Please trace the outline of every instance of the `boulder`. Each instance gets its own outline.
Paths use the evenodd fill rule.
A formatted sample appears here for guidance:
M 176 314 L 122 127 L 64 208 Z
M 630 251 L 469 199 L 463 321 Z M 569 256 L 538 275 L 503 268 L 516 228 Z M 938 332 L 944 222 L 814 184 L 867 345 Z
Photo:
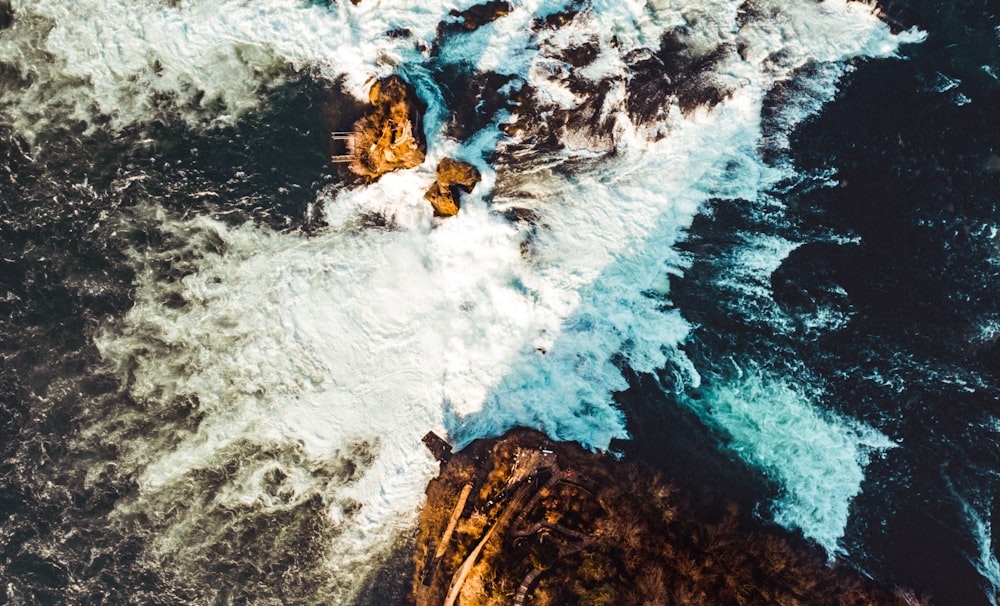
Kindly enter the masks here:
M 462 19 L 462 27 L 467 31 L 473 31 L 486 24 L 494 21 L 508 14 L 512 9 L 510 3 L 505 0 L 491 0 L 483 4 L 473 6 L 464 11 L 452 10 L 451 15 Z
M 369 99 L 374 109 L 354 124 L 353 157 L 349 170 L 356 174 L 374 180 L 387 172 L 415 167 L 425 160 L 426 142 L 422 126 L 422 114 L 424 109 L 411 86 L 398 76 L 394 75 L 374 83 L 369 93 Z
M 425 194 L 425 198 L 429 200 L 438 216 L 455 216 L 459 210 L 459 197 L 461 191 L 470 192 L 481 179 L 481 175 L 477 169 L 470 164 L 445 157 L 441 160 L 436 171 L 436 181 Z
M 455 9 L 450 11 L 450 16 L 456 18 L 455 20 L 445 20 L 439 23 L 436 38 L 432 55 L 440 51 L 440 44 L 443 38 L 452 35 L 471 32 L 508 14 L 512 9 L 510 3 L 505 0 L 491 0 L 483 4 L 473 6 L 463 11 Z

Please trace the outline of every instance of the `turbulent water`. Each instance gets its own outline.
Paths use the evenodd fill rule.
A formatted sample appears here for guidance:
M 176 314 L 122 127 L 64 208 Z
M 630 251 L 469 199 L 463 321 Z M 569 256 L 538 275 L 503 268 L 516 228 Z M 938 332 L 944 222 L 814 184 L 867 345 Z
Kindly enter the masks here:
M 0 0 L 0 248 L 2 479 L 0 486 L 0 603 L 40 603 L 390 603 L 409 583 L 405 561 L 424 487 L 437 468 L 419 438 L 433 429 L 460 445 L 520 425 L 651 462 L 676 478 L 751 504 L 759 516 L 802 535 L 887 585 L 908 587 L 940 604 L 998 604 L 1000 580 L 995 531 L 1000 483 L 1000 307 L 993 292 L 1000 269 L 996 211 L 1000 158 L 994 151 L 1000 81 L 1000 21 L 985 5 L 783 0 L 512 1 L 506 15 L 470 31 L 457 14 L 476 2 L 253 0 Z M 330 163 L 329 132 L 350 129 L 372 82 L 395 72 L 413 84 L 427 108 L 428 162 L 363 185 Z M 472 162 L 485 176 L 456 217 L 441 220 L 422 197 L 445 155 Z

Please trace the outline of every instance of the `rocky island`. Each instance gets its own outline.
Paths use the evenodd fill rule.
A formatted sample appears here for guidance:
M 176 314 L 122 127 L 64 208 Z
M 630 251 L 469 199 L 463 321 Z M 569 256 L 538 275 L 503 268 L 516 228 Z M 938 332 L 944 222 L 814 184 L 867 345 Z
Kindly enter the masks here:
M 697 510 L 680 490 L 655 473 L 605 455 L 588 452 L 575 443 L 554 442 L 534 430 L 516 429 L 499 438 L 478 440 L 456 453 L 436 435 L 428 434 L 424 441 L 441 463 L 440 475 L 429 483 L 416 551 L 412 600 L 419 606 L 501 604 L 671 605 L 676 604 L 733 605 L 910 605 L 922 603 L 907 591 L 883 589 L 851 568 L 828 563 L 824 552 L 804 540 L 740 513 L 734 505 L 713 513 Z
M 374 83 L 369 92 L 369 99 L 372 110 L 354 124 L 352 161 L 349 168 L 355 174 L 373 180 L 388 172 L 420 165 L 425 160 L 426 142 L 422 125 L 423 107 L 412 86 L 399 77 L 394 75 Z

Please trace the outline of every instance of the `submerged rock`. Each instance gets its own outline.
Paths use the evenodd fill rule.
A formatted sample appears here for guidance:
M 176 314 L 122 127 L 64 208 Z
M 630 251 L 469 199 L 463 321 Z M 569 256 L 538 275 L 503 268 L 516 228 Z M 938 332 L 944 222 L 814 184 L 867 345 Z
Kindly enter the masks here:
M 444 134 L 460 141 L 466 140 L 493 122 L 500 111 L 512 111 L 518 106 L 514 96 L 524 84 L 517 76 L 490 71 L 469 73 L 446 65 L 448 76 L 442 88 L 448 87 L 449 105 L 453 110 Z
M 455 216 L 459 210 L 459 198 L 461 190 L 468 194 L 481 179 L 481 175 L 477 169 L 470 164 L 445 157 L 441 160 L 436 171 L 437 181 L 429 188 L 424 197 L 429 200 L 438 216 Z
M 738 512 L 735 505 L 713 513 L 691 506 L 689 497 L 655 473 L 604 455 L 587 452 L 575 443 L 554 442 L 534 430 L 514 429 L 501 438 L 477 440 L 442 463 L 440 475 L 429 483 L 416 548 L 413 600 L 418 606 L 447 604 L 788 604 L 876 606 L 915 603 L 910 592 L 891 592 L 846 566 L 830 567 L 822 550 L 797 536 Z
M 566 48 L 561 51 L 562 55 L 568 63 L 577 68 L 585 67 L 593 63 L 600 53 L 600 47 L 596 40 L 592 40 L 583 44 Z
M 420 165 L 425 160 L 426 142 L 422 126 L 422 116 L 424 109 L 411 86 L 398 76 L 394 75 L 374 83 L 369 93 L 369 99 L 374 110 L 354 124 L 354 157 L 349 169 L 354 173 L 373 180 L 388 172 Z
M 557 30 L 569 24 L 580 14 L 581 10 L 582 2 L 577 0 L 569 4 L 567 8 L 561 11 L 550 14 L 543 18 L 536 18 L 532 24 L 532 30 L 536 32 L 543 29 Z

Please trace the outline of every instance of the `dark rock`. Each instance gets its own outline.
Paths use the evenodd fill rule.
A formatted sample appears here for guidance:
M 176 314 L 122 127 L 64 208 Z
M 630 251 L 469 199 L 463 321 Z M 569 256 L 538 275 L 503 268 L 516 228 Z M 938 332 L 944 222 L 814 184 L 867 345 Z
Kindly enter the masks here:
M 450 104 L 454 109 L 446 131 L 447 135 L 459 140 L 467 139 L 486 126 L 494 119 L 497 113 L 503 110 L 512 110 L 517 104 L 504 87 L 517 89 L 516 85 L 508 86 L 518 78 L 514 76 L 501 74 L 494 72 L 476 73 L 470 77 L 459 77 L 452 85 Z
M 650 122 L 668 111 L 668 107 L 672 100 L 674 85 L 661 58 L 647 49 L 641 49 L 628 54 L 625 59 L 630 69 L 630 77 L 627 87 L 626 109 L 634 121 L 643 122 Z
M 473 31 L 486 24 L 494 21 L 508 14 L 512 8 L 509 2 L 502 0 L 492 0 L 483 4 L 473 6 L 463 11 L 452 10 L 450 14 L 462 20 L 461 27 L 467 31 Z
M 577 107 L 570 109 L 538 104 L 537 98 L 530 94 L 523 94 L 515 113 L 515 121 L 502 127 L 508 135 L 526 134 L 532 142 L 531 148 L 537 151 L 556 151 L 564 147 L 567 135 L 571 134 L 578 144 L 599 150 L 609 150 L 613 145 L 613 113 L 605 111 L 606 100 L 616 82 L 611 79 L 604 79 L 597 82 L 569 75 L 566 80 L 570 90 L 584 99 Z
M 737 24 L 741 27 L 753 21 L 754 21 L 766 18 L 766 16 L 762 10 L 754 0 L 746 0 L 737 8 Z
M 690 65 L 684 76 L 676 81 L 677 86 L 676 93 L 681 110 L 687 113 L 699 107 L 713 108 L 731 95 L 732 91 L 723 87 L 711 76 L 715 67 L 735 50 L 727 45 L 721 45 L 707 55 L 699 58 Z
M 438 462 L 446 462 L 452 457 L 452 446 L 434 432 L 430 430 L 422 439 L 422 441 Z
M 573 21 L 580 12 L 579 6 L 583 3 L 575 1 L 565 10 L 551 14 L 543 18 L 535 19 L 532 25 L 532 29 L 536 31 L 543 29 L 556 30 Z
M 425 194 L 425 198 L 430 201 L 435 210 L 435 214 L 439 216 L 453 216 L 458 213 L 460 191 L 471 192 L 476 183 L 482 179 L 478 170 L 470 164 L 446 157 L 442 159 L 437 168 L 437 180 Z
M 664 33 L 659 50 L 655 52 L 650 49 L 637 49 L 624 58 L 631 71 L 628 87 L 629 94 L 626 103 L 630 116 L 638 122 L 652 122 L 665 113 L 670 103 L 675 99 L 683 112 L 688 113 L 700 107 L 706 107 L 710 109 L 728 97 L 732 92 L 719 84 L 713 76 L 714 69 L 737 49 L 728 45 L 720 45 L 707 54 L 694 54 L 684 39 L 685 28 L 679 28 Z
M 396 227 L 391 217 L 389 217 L 382 213 L 376 212 L 365 212 L 360 215 L 358 219 L 359 226 L 364 229 L 371 229 L 389 231 L 395 231 Z
M 584 67 L 591 64 L 596 59 L 600 52 L 598 45 L 594 40 L 580 45 L 562 50 L 562 54 L 566 61 L 575 67 Z
M 526 223 L 534 225 L 540 221 L 540 216 L 534 211 L 526 208 L 518 207 L 512 207 L 502 212 L 502 216 L 509 221 L 516 223 Z
M 442 21 L 438 26 L 436 39 L 433 46 L 432 55 L 436 55 L 440 49 L 440 43 L 441 39 L 450 35 L 471 32 L 508 14 L 512 8 L 509 2 L 501 0 L 492 0 L 483 4 L 473 6 L 463 11 L 454 10 L 450 11 L 449 15 L 457 20 Z
M 396 39 L 405 38 L 412 36 L 412 31 L 407 28 L 394 28 L 386 32 L 386 36 L 392 39 Z
M 424 109 L 411 86 L 398 76 L 394 75 L 373 84 L 368 97 L 375 110 L 354 124 L 354 159 L 350 166 L 352 173 L 374 180 L 385 173 L 400 169 L 411 168 L 422 163 L 425 157 L 426 142 L 422 127 L 422 116 Z

